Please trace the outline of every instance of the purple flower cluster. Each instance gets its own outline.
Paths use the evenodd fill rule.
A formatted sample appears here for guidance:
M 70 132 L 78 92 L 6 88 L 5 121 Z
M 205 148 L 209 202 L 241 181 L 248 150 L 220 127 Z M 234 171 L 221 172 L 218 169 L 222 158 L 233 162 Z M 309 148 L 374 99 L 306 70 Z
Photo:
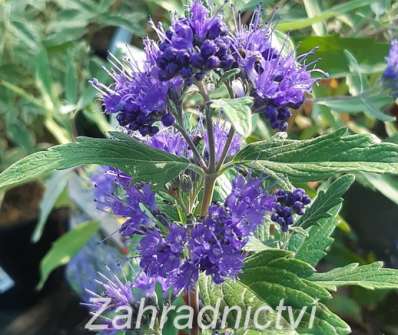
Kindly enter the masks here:
M 185 140 L 179 132 L 172 128 L 163 129 L 155 135 L 151 137 L 143 139 L 145 143 L 152 147 L 181 157 L 190 158 L 192 154 L 191 150 Z
M 243 262 L 243 248 L 246 244 L 249 237 L 264 220 L 266 213 L 272 211 L 274 198 L 268 195 L 261 186 L 261 180 L 257 179 L 246 180 L 240 176 L 235 179 L 233 185 L 234 189 L 223 204 L 215 204 L 210 207 L 208 215 L 200 222 L 194 225 L 192 229 L 185 227 L 172 225 L 166 238 L 157 230 L 150 231 L 140 242 L 141 267 L 147 275 L 166 278 L 170 286 L 179 289 L 192 287 L 197 280 L 200 271 L 205 272 L 212 277 L 215 283 L 221 283 L 228 277 L 233 278 L 237 276 L 241 269 Z
M 201 270 L 212 277 L 215 283 L 221 283 L 227 278 L 235 278 L 240 272 L 243 262 L 243 249 L 247 242 L 249 237 L 264 221 L 266 213 L 272 213 L 271 220 L 280 224 L 282 231 L 286 232 L 293 221 L 293 214 L 304 215 L 304 207 L 310 203 L 310 199 L 301 188 L 290 192 L 279 189 L 272 197 L 263 189 L 261 179 L 239 176 L 234 179 L 231 192 L 222 204 L 214 204 L 209 208 L 208 215 L 194 225 L 181 226 L 171 223 L 166 217 L 159 228 L 142 209 L 142 204 L 156 217 L 160 220 L 156 207 L 154 195 L 147 184 L 139 186 L 132 184 L 130 177 L 114 169 L 95 177 L 97 204 L 103 209 L 110 209 L 117 215 L 128 217 L 119 232 L 124 236 L 130 236 L 134 234 L 139 234 L 143 236 L 138 249 L 140 256 L 140 266 L 144 273 L 145 277 L 163 281 L 166 287 L 172 287 L 176 290 L 192 287 L 196 282 Z M 141 286 L 150 291 L 154 283 L 145 279 Z
M 141 257 L 140 266 L 148 276 L 167 278 L 178 269 L 181 263 L 182 255 L 187 238 L 187 231 L 182 227 L 176 225 L 172 225 L 166 238 L 157 230 L 153 230 L 147 233 L 140 242 L 139 250 Z
M 198 0 L 194 0 L 188 9 L 186 16 L 174 18 L 169 29 L 165 30 L 161 25 L 153 26 L 159 37 L 159 43 L 149 39 L 145 41 L 145 60 L 142 67 L 129 56 L 123 63 L 113 58 L 113 69 L 110 73 L 114 83 L 108 87 L 93 79 L 92 84 L 100 93 L 106 113 L 115 114 L 120 125 L 133 132 L 137 131 L 144 136 L 152 136 L 158 132 L 160 122 L 167 128 L 176 122 L 170 107 L 180 100 L 184 88 L 201 79 L 211 70 L 223 71 L 235 68 L 241 68 L 240 78 L 250 83 L 250 93 L 255 99 L 254 108 L 269 121 L 272 128 L 286 131 L 287 121 L 291 114 L 288 108 L 298 108 L 303 102 L 306 93 L 311 91 L 314 82 L 308 70 L 309 65 L 302 65 L 297 60 L 303 60 L 305 56 L 296 59 L 293 53 L 287 54 L 272 45 L 272 28 L 260 26 L 260 12 L 256 12 L 252 21 L 248 27 L 239 24 L 236 31 L 229 31 L 221 15 L 212 13 Z
M 106 114 L 116 114 L 116 118 L 120 125 L 131 131 L 138 131 L 143 136 L 156 134 L 159 130 L 158 126 L 154 125 L 155 122 L 161 121 L 165 127 L 171 126 L 175 120 L 173 115 L 168 111 L 167 104 L 170 84 L 159 80 L 153 71 L 154 63 L 156 56 L 159 51 L 157 45 L 152 41 L 146 40 L 145 49 L 146 59 L 142 68 L 132 59 L 128 58 L 123 63 L 115 59 L 114 68 L 110 74 L 114 82 L 109 88 L 95 79 L 91 81 L 92 85 L 100 92 Z
M 241 269 L 243 262 L 243 256 L 242 249 L 246 244 L 250 235 L 264 222 L 265 214 L 272 209 L 273 203 L 273 198 L 268 195 L 262 187 L 262 183 L 260 179 L 252 178 L 246 180 L 243 176 L 238 176 L 233 182 L 233 189 L 223 205 L 212 205 L 209 209 L 209 214 L 200 224 L 196 225 L 192 231 L 192 238 L 190 242 L 190 250 L 193 264 L 197 264 L 198 268 L 203 271 L 212 276 L 215 283 L 220 283 L 228 277 L 233 278 L 237 276 Z
M 383 74 L 383 82 L 384 86 L 391 90 L 394 97 L 398 99 L 398 40 L 392 40 L 389 54 L 387 58 L 387 66 Z
M 171 27 L 165 31 L 160 27 L 157 29 L 161 42 L 159 46 L 160 50 L 159 56 L 156 61 L 159 68 L 159 78 L 163 81 L 167 81 L 178 76 L 182 77 L 190 85 L 193 78 L 201 80 L 207 71 L 221 68 L 225 70 L 229 69 L 234 65 L 235 61 L 230 52 L 230 41 L 227 35 L 228 31 L 226 26 L 221 17 L 217 16 L 211 16 L 208 10 L 197 0 L 195 0 L 189 9 L 188 17 L 184 17 L 173 20 Z
M 208 216 L 200 223 L 196 225 L 192 231 L 192 238 L 189 245 L 192 259 L 192 263 L 196 265 L 198 269 L 204 271 L 213 278 L 214 283 L 221 283 L 228 277 L 235 278 L 240 271 L 243 263 L 243 257 L 242 250 L 247 241 L 247 237 L 232 220 L 231 215 L 224 206 L 214 205 L 209 208 Z
M 281 189 L 276 191 L 275 196 L 276 197 L 274 206 L 273 207 L 273 213 L 271 217 L 271 220 L 279 224 L 283 232 L 288 232 L 289 226 L 293 224 L 293 214 L 303 215 L 305 206 L 309 204 L 311 200 L 308 196 L 303 189 L 296 189 L 292 192 L 286 191 Z
M 248 27 L 239 27 L 235 41 L 235 45 L 240 67 L 251 83 L 253 88 L 251 94 L 255 99 L 255 109 L 259 111 L 270 123 L 272 128 L 284 131 L 287 129 L 287 122 L 291 115 L 289 108 L 298 108 L 304 101 L 305 93 L 310 92 L 315 81 L 308 70 L 308 66 L 302 65 L 297 62 L 293 54 L 285 54 L 272 46 L 272 30 L 268 27 L 260 27 L 260 17 L 261 13 L 259 11 L 255 13 L 254 18 Z
M 149 211 L 156 212 L 155 194 L 153 193 L 149 184 L 133 184 L 131 177 L 116 169 L 110 168 L 102 168 L 100 172 L 91 177 L 95 187 L 94 194 L 95 199 L 98 209 L 112 212 L 116 215 L 127 218 L 120 228 L 120 234 L 126 238 L 137 233 L 144 234 L 153 224 L 149 219 L 148 215 L 144 212 L 141 206 L 145 206 Z

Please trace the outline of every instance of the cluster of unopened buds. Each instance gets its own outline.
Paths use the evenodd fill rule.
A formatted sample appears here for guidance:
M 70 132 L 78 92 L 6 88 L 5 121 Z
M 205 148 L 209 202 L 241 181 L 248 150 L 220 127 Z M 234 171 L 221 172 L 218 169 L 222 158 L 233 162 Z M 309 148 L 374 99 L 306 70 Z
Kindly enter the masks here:
M 296 189 L 292 192 L 280 189 L 275 192 L 276 201 L 274 207 L 274 212 L 271 217 L 272 220 L 280 225 L 283 232 L 287 232 L 290 225 L 294 224 L 294 219 L 293 214 L 301 215 L 300 216 L 304 214 L 304 209 L 306 205 L 310 204 L 311 200 L 308 196 L 303 189 Z

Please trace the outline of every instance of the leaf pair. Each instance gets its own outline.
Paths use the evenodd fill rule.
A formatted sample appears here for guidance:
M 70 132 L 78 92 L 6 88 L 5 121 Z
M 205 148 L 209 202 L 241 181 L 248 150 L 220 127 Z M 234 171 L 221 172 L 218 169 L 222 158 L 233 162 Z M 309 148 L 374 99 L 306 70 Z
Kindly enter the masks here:
M 177 176 L 182 171 L 189 167 L 193 169 L 199 170 L 196 166 L 185 159 L 151 148 L 146 145 L 128 137 L 118 133 L 111 133 L 115 138 L 107 139 L 79 138 L 78 142 L 55 146 L 46 151 L 38 152 L 24 158 L 11 166 L 0 174 L 0 188 L 12 186 L 38 177 L 54 170 L 60 170 L 89 164 L 108 165 L 122 170 L 134 177 L 135 181 L 149 181 L 155 185 L 163 185 Z

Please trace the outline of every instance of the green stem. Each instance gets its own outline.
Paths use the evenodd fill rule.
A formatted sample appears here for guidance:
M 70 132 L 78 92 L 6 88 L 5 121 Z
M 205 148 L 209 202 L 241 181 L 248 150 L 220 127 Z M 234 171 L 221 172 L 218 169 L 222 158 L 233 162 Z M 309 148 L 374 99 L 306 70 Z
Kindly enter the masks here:
M 3 86 L 9 90 L 20 96 L 24 98 L 28 101 L 30 101 L 30 102 L 38 107 L 43 109 L 43 103 L 38 99 L 33 96 L 23 89 L 11 83 L 4 80 L 0 80 L 0 86 Z
M 54 137 L 59 143 L 64 144 L 72 142 L 72 138 L 71 137 L 65 130 L 65 129 L 60 126 L 55 120 L 50 117 L 44 121 L 44 123 L 47 129 Z
M 211 115 L 211 110 L 209 105 L 210 103 L 210 99 L 206 88 L 203 82 L 199 82 L 198 87 L 205 101 L 205 106 L 206 126 L 208 138 L 209 154 L 209 160 L 208 169 L 210 173 L 214 173 L 216 170 L 216 163 L 215 144 L 214 131 L 213 127 L 213 123 Z
M 207 174 L 205 177 L 204 193 L 202 201 L 201 214 L 202 218 L 206 216 L 208 212 L 208 209 L 212 201 L 214 190 L 215 183 L 217 176 L 218 175 L 212 174 Z

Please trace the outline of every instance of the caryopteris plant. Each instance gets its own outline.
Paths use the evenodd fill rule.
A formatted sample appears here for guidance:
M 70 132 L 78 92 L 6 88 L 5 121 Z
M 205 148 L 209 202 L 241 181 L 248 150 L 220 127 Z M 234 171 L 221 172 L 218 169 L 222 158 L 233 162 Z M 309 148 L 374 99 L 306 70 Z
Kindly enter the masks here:
M 376 263 L 360 266 L 353 264 L 324 273 L 318 273 L 315 268 L 333 242 L 332 236 L 344 193 L 354 181 L 354 175 L 361 172 L 398 174 L 398 145 L 386 143 L 366 134 L 354 135 L 342 129 L 308 140 L 291 140 L 285 135 L 292 109 L 300 108 L 316 81 L 312 76 L 314 65 L 306 62 L 307 55 L 296 56 L 288 42 L 278 43 L 273 25 L 262 25 L 260 12 L 255 12 L 250 23 L 244 24 L 238 19 L 228 26 L 223 16 L 224 8 L 208 8 L 196 0 L 188 7 L 185 17 L 174 16 L 168 29 L 152 24 L 158 40 L 145 39 L 145 60 L 141 63 L 129 52 L 120 60 L 112 56 L 109 74 L 114 81 L 109 87 L 93 79 L 106 113 L 114 115 L 123 130 L 111 133 L 108 139 L 81 138 L 75 143 L 56 146 L 44 152 L 35 153 L 16 163 L 0 175 L 0 187 L 9 187 L 57 169 L 64 169 L 90 164 L 103 166 L 93 178 L 97 206 L 122 218 L 120 233 L 131 253 L 130 262 L 139 263 L 139 271 L 120 281 L 116 276 L 102 276 L 103 291 L 93 295 L 109 298 L 106 329 L 129 333 L 119 323 L 111 319 L 125 305 L 136 306 L 141 296 L 157 308 L 190 306 L 196 318 L 202 306 L 217 306 L 221 309 L 240 307 L 244 315 L 231 312 L 227 318 L 218 317 L 209 329 L 221 332 L 234 328 L 237 333 L 249 331 L 267 334 L 349 334 L 350 327 L 323 304 L 339 286 L 356 285 L 371 289 L 398 288 L 398 272 Z M 176 319 L 181 322 L 184 312 L 177 310 L 166 321 L 157 319 L 152 327 L 157 332 L 177 334 Z M 251 135 L 253 118 L 262 119 L 276 134 L 267 140 L 255 141 Z M 314 200 L 294 184 L 324 180 Z M 195 318 L 183 332 L 197 334 L 207 328 Z M 263 316 L 250 312 L 265 306 Z M 133 331 L 145 331 L 147 324 Z

